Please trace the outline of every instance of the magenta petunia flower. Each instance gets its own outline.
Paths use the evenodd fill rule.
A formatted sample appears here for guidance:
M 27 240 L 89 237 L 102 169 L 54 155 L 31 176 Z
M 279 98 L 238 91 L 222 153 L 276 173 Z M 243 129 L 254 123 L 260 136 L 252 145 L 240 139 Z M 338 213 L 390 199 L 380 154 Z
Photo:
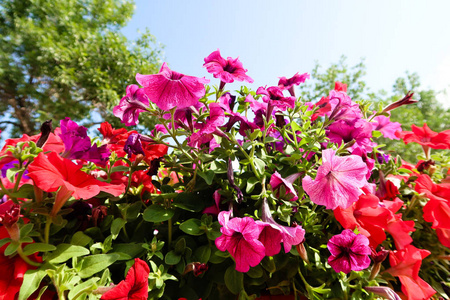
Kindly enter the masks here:
M 277 223 L 273 218 L 269 207 L 266 199 L 264 199 L 262 206 L 262 221 L 255 221 L 262 229 L 259 239 L 263 244 L 265 248 L 265 255 L 270 256 L 277 255 L 280 251 L 281 247 L 280 243 L 283 242 L 285 253 L 288 253 L 291 249 L 293 245 L 298 245 L 304 241 L 305 231 L 302 227 L 296 224 L 291 227 L 287 226 L 283 226 Z
M 235 80 L 240 81 L 246 81 L 253 84 L 253 79 L 246 75 L 247 70 L 243 68 L 242 64 L 238 58 L 234 59 L 230 57 L 226 59 L 223 58 L 220 53 L 219 49 L 210 54 L 209 56 L 204 59 L 205 63 L 204 63 L 203 67 L 206 67 L 209 73 L 213 74 L 214 78 L 218 78 L 224 83 L 231 83 Z
M 282 178 L 280 174 L 276 172 L 271 176 L 270 181 L 270 186 L 271 184 L 273 190 L 276 191 L 276 197 L 280 197 L 280 188 L 283 186 L 285 190 L 287 195 L 291 197 L 289 200 L 292 201 L 296 201 L 298 198 L 295 188 L 293 186 L 294 181 L 300 176 L 300 173 L 293 174 L 285 178 Z
M 329 265 L 337 272 L 343 272 L 347 274 L 351 271 L 360 271 L 366 269 L 370 264 L 370 260 L 369 255 L 371 254 L 371 250 L 369 246 L 369 241 L 367 237 L 361 234 L 356 234 L 352 231 L 346 228 L 341 234 L 333 236 L 328 242 L 327 247 L 331 253 L 331 255 L 328 259 Z
M 223 227 L 221 229 L 222 235 L 215 240 L 215 244 L 220 251 L 228 251 L 234 259 L 236 263 L 236 270 L 240 272 L 247 272 L 250 268 L 259 264 L 265 255 L 265 247 L 258 239 L 262 229 L 261 227 L 257 225 L 253 219 L 249 217 L 239 218 L 234 218 L 230 219 L 231 212 L 222 211 L 218 216 L 219 222 Z
M 383 135 L 383 136 L 392 140 L 392 139 L 396 139 L 396 140 L 400 139 L 396 134 L 397 131 L 401 132 L 402 131 L 401 124 L 397 122 L 392 122 L 390 121 L 390 117 L 386 117 L 386 116 L 381 115 L 376 117 L 375 117 L 372 122 L 373 130 L 375 130 L 380 131 Z
M 198 126 L 201 127 L 200 130 L 192 134 L 189 138 L 188 145 L 192 147 L 197 147 L 203 144 L 212 140 L 213 138 L 213 133 L 218 133 L 217 131 L 218 127 L 222 126 L 225 120 L 225 114 L 221 106 L 217 102 L 209 104 L 210 115 L 205 122 L 201 124 L 197 123 Z
M 361 188 L 368 184 L 366 177 L 368 170 L 367 165 L 362 161 L 361 157 L 355 155 L 351 155 L 343 157 L 336 156 L 336 151 L 332 149 L 327 149 L 322 152 L 322 164 L 319 168 L 315 179 L 313 181 L 310 176 L 305 176 L 302 181 L 303 187 L 305 191 L 310 197 L 311 201 L 319 205 L 325 205 L 327 209 L 334 209 L 338 206 L 345 209 L 358 199 L 362 193 Z
M 126 96 L 121 99 L 119 104 L 113 108 L 113 112 L 116 117 L 120 118 L 122 123 L 123 123 L 127 126 L 135 125 L 139 123 L 138 118 L 140 112 L 146 111 L 149 105 L 149 101 L 143 89 L 139 88 L 139 85 L 128 85 L 126 89 Z
M 364 119 L 355 119 L 354 121 L 344 120 L 340 120 L 336 121 L 329 126 L 326 131 L 326 134 L 330 141 L 339 145 L 350 142 L 354 139 L 355 143 L 352 146 L 348 147 L 349 151 L 353 151 L 354 149 L 359 148 L 367 152 L 371 152 L 376 143 L 371 141 L 372 135 L 372 124 L 368 122 Z
M 280 77 L 278 84 L 278 87 L 284 90 L 288 90 L 291 95 L 291 96 L 295 96 L 294 87 L 296 85 L 298 85 L 304 82 L 305 82 L 305 80 L 310 78 L 310 74 L 306 73 L 299 75 L 298 71 L 294 76 L 288 79 L 285 77 Z
M 336 121 L 339 120 L 347 120 L 351 121 L 362 118 L 363 116 L 358 104 L 352 101 L 345 91 L 340 91 L 332 90 L 329 94 L 329 103 L 331 106 L 331 110 L 327 114 L 330 118 Z
M 138 83 L 144 87 L 145 94 L 148 96 L 149 100 L 156 104 L 161 109 L 167 111 L 175 107 L 179 109 L 195 105 L 205 94 L 205 89 L 204 84 L 210 83 L 208 79 L 189 76 L 170 70 L 166 63 L 163 64 L 158 74 L 146 75 L 136 74 L 136 79 Z

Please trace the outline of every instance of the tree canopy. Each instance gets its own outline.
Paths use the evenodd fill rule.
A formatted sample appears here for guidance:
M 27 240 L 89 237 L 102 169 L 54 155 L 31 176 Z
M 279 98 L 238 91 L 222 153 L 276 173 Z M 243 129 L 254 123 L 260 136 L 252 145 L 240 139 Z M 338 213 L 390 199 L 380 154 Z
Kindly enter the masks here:
M 135 83 L 134 77 L 137 72 L 145 74 L 157 72 L 160 64 L 161 49 L 149 32 L 144 33 L 137 41 L 129 41 L 120 31 L 131 17 L 134 9 L 134 2 L 127 0 L 0 0 L 0 130 L 8 126 L 13 136 L 22 133 L 33 134 L 38 130 L 39 124 L 48 119 L 56 121 L 68 117 L 78 121 L 83 120 L 86 126 L 95 124 L 96 119 L 109 120 L 118 125 L 112 114 L 112 107 L 118 103 L 125 93 L 125 88 L 128 84 Z

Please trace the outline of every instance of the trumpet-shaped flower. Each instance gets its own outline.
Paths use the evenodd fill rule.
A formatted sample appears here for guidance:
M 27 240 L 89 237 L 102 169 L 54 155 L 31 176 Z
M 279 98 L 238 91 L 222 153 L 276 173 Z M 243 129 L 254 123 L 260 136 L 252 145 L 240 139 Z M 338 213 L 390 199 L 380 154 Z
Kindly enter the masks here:
M 156 104 L 161 110 L 167 111 L 175 107 L 179 109 L 195 105 L 205 94 L 205 89 L 204 84 L 209 83 L 208 79 L 189 76 L 170 70 L 166 63 L 163 63 L 159 73 L 151 75 L 145 75 L 137 74 L 136 77 L 137 82 L 144 87 L 145 94 L 148 96 L 149 100 Z
M 426 123 L 422 126 L 424 127 L 419 127 L 413 124 L 411 127 L 412 128 L 412 132 L 405 131 L 396 133 L 397 136 L 403 139 L 404 143 L 407 144 L 411 142 L 414 142 L 427 147 L 434 149 L 450 149 L 450 130 L 446 130 L 438 133 L 431 130 Z
M 219 49 L 210 54 L 209 56 L 204 59 L 205 63 L 204 63 L 203 67 L 206 67 L 209 73 L 213 74 L 214 78 L 219 78 L 222 82 L 227 83 L 231 83 L 235 80 L 240 81 L 246 81 L 253 84 L 253 79 L 246 75 L 247 70 L 243 68 L 243 64 L 239 60 L 238 58 L 234 59 L 230 57 L 226 59 L 223 58 L 220 53 Z
M 313 181 L 308 175 L 302 181 L 304 189 L 314 203 L 321 205 L 325 205 L 327 209 L 334 209 L 338 206 L 345 209 L 355 202 L 362 193 L 361 188 L 367 184 L 366 175 L 368 169 L 366 165 L 359 156 L 353 155 L 342 157 L 336 156 L 335 150 L 331 149 L 325 149 L 322 154 L 322 164 L 319 168 L 316 177 Z
M 135 125 L 139 123 L 138 119 L 139 113 L 145 111 L 149 105 L 149 101 L 143 89 L 139 88 L 139 86 L 133 84 L 126 87 L 126 96 L 121 99 L 119 104 L 113 108 L 113 112 L 116 117 L 120 118 L 122 123 L 123 123 L 127 126 Z
M 49 192 L 56 192 L 59 188 L 52 211 L 53 217 L 58 212 L 68 199 L 72 196 L 76 199 L 88 199 L 93 197 L 102 191 L 118 196 L 124 192 L 124 185 L 114 185 L 100 181 L 80 170 L 83 165 L 77 165 L 67 159 L 62 158 L 52 151 L 47 156 L 41 152 L 29 166 L 29 171 L 28 176 L 34 181 L 35 185 L 44 191 Z
M 328 262 L 333 269 L 337 272 L 349 273 L 351 271 L 360 271 L 366 269 L 370 264 L 370 260 L 369 256 L 371 252 L 369 245 L 369 241 L 367 237 L 361 234 L 356 234 L 346 228 L 341 234 L 333 236 L 328 242 L 327 247 L 332 255 L 328 258 Z
M 224 212 L 224 211 L 219 214 L 219 222 L 222 226 L 221 231 L 222 235 L 215 240 L 215 244 L 220 251 L 225 251 L 227 250 L 234 259 L 236 263 L 236 270 L 240 272 L 247 272 L 250 268 L 259 264 L 265 255 L 265 247 L 258 239 L 262 229 L 251 217 L 237 218 L 230 219 L 231 212 Z
M 298 173 L 291 175 L 286 178 L 282 178 L 280 174 L 276 172 L 271 176 L 270 181 L 270 186 L 271 184 L 273 190 L 276 191 L 276 196 L 280 198 L 280 188 L 283 186 L 286 192 L 286 195 L 292 197 L 288 200 L 292 201 L 296 201 L 298 198 L 297 194 L 294 187 L 293 186 L 294 181 L 301 175 Z

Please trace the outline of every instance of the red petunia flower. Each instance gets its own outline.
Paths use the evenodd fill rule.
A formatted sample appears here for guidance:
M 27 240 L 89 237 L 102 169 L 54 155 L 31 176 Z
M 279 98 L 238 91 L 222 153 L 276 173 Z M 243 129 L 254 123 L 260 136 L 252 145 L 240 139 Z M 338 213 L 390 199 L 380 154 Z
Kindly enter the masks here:
M 427 147 L 434 149 L 450 149 L 450 130 L 446 130 L 439 133 L 435 132 L 430 129 L 426 123 L 425 123 L 422 128 L 417 126 L 413 124 L 411 127 L 412 128 L 412 132 L 405 131 L 401 132 L 397 132 L 396 135 L 402 139 L 406 145 L 411 142 L 414 142 Z
M 146 262 L 138 258 L 136 258 L 133 266 L 129 269 L 125 279 L 116 286 L 102 295 L 101 300 L 141 300 L 148 299 L 148 278 L 150 271 L 149 267 Z
M 47 156 L 42 153 L 39 154 L 29 166 L 29 171 L 28 176 L 33 179 L 35 185 L 44 191 L 49 192 L 56 192 L 59 188 L 51 214 L 54 216 L 58 212 L 68 199 L 72 196 L 76 199 L 88 199 L 93 197 L 103 191 L 113 195 L 118 196 L 124 192 L 124 185 L 114 185 L 100 181 L 80 170 L 83 166 L 74 164 L 72 161 L 62 158 L 52 151 Z
M 419 249 L 412 245 L 408 245 L 405 249 L 397 251 L 391 251 L 389 261 L 390 259 L 391 268 L 385 271 L 386 272 L 394 276 L 398 276 L 402 285 L 402 291 L 408 298 L 408 300 L 421 300 L 430 299 L 436 292 L 431 286 L 422 279 L 418 275 L 422 262 L 422 260 L 430 254 L 429 250 Z

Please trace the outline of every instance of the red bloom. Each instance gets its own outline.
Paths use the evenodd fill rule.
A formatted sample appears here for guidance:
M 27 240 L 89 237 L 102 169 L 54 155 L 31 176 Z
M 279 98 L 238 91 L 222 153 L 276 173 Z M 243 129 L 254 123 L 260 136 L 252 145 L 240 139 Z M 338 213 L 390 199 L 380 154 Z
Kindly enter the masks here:
M 421 266 L 422 260 L 431 253 L 427 250 L 419 249 L 409 244 L 405 249 L 397 251 L 391 251 L 390 259 L 391 268 L 385 271 L 394 276 L 398 276 L 402 285 L 402 291 L 408 298 L 408 300 L 424 300 L 429 298 L 436 293 L 430 285 L 420 278 L 418 274 Z
M 334 90 L 337 91 L 347 92 L 347 84 L 346 84 L 339 82 L 335 82 L 335 86 Z
M 432 228 L 441 228 L 450 229 L 450 184 L 437 184 L 433 183 L 428 175 L 424 174 L 417 177 L 415 189 L 418 193 L 423 193 L 430 199 L 423 209 L 424 215 L 423 213 L 424 220 L 428 222 L 432 222 Z
M 319 116 L 323 116 L 329 112 L 331 111 L 331 107 L 330 100 L 328 97 L 322 97 L 320 101 L 315 104 L 314 103 L 314 107 L 319 107 L 319 109 L 311 116 L 311 120 L 313 121 L 317 119 Z
M 338 208 L 334 210 L 335 217 L 342 226 L 347 229 L 353 230 L 357 227 L 359 232 L 369 238 L 370 246 L 374 249 L 386 239 L 385 231 L 389 232 L 392 236 L 398 249 L 402 249 L 412 242 L 409 232 L 414 231 L 414 221 L 403 221 L 400 214 L 395 214 L 402 206 L 403 202 L 397 198 L 393 201 L 386 201 L 380 202 L 379 198 L 371 194 L 367 195 L 361 195 L 358 200 L 346 209 Z
M 450 149 L 450 130 L 446 130 L 439 133 L 435 132 L 430 129 L 426 123 L 421 128 L 413 124 L 411 127 L 412 128 L 412 132 L 405 131 L 396 133 L 397 136 L 403 139 L 404 143 L 407 144 L 413 142 L 420 144 L 420 145 L 429 147 L 433 149 Z
M 137 300 L 148 299 L 148 278 L 150 270 L 147 264 L 143 260 L 136 258 L 133 266 L 129 269 L 125 279 L 112 289 L 102 295 L 101 300 Z
M 41 152 L 29 166 L 29 171 L 28 176 L 33 179 L 36 186 L 47 192 L 54 192 L 59 189 L 52 212 L 52 216 L 56 214 L 71 196 L 77 199 L 84 199 L 86 200 L 95 196 L 102 191 L 118 196 L 124 192 L 124 185 L 112 185 L 108 183 L 100 181 L 80 170 L 83 166 L 77 165 L 67 159 L 59 157 L 56 153 L 52 152 L 46 156 Z

